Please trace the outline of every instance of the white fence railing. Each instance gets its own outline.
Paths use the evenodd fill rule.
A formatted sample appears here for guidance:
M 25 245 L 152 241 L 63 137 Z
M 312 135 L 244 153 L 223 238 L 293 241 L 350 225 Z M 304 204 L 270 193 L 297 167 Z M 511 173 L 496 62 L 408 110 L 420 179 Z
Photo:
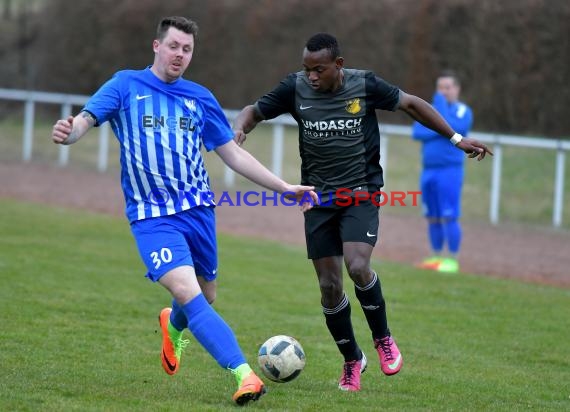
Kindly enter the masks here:
M 566 152 L 570 151 L 570 140 L 550 139 L 535 137 L 525 137 L 500 134 L 473 132 L 470 136 L 493 146 L 492 171 L 490 190 L 489 218 L 491 223 L 495 224 L 499 223 L 499 210 L 501 194 L 501 183 L 503 147 L 508 146 L 556 150 L 556 160 L 554 180 L 554 192 L 552 218 L 552 226 L 559 228 L 562 224 L 564 200 L 564 181 Z M 22 148 L 22 158 L 25 163 L 31 161 L 32 156 L 35 104 L 40 103 L 61 105 L 61 118 L 69 116 L 72 112 L 73 106 L 82 107 L 87 101 L 90 96 L 9 89 L 0 89 L 0 99 L 20 101 L 25 103 Z M 281 116 L 268 122 L 272 124 L 273 130 L 272 163 L 271 168 L 274 173 L 281 177 L 284 145 L 284 126 L 296 126 L 296 122 L 289 116 Z M 381 146 L 381 158 L 384 167 L 388 154 L 388 142 L 390 137 L 401 136 L 409 137 L 411 133 L 411 127 L 398 125 L 384 124 L 378 124 L 382 133 Z M 106 122 L 99 130 L 98 170 L 102 172 L 106 170 L 108 165 L 108 156 L 109 126 Z M 69 157 L 69 146 L 60 146 L 58 161 L 59 166 L 67 165 Z M 231 187 L 234 183 L 234 173 L 226 167 L 224 178 L 226 186 Z M 237 115 L 238 111 L 225 110 L 227 117 L 231 120 Z

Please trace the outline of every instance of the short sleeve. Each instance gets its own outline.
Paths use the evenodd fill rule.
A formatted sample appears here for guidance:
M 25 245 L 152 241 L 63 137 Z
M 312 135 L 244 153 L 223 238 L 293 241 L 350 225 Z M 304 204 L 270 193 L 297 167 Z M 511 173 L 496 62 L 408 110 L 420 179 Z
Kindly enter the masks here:
M 219 103 L 211 93 L 202 100 L 204 108 L 204 125 L 202 135 L 203 144 L 207 151 L 211 151 L 233 139 L 233 132 L 229 123 Z
M 297 75 L 293 73 L 282 80 L 277 87 L 267 94 L 261 97 L 255 104 L 256 107 L 260 114 L 266 119 L 271 119 L 285 113 L 294 113 L 295 101 L 295 87 Z
M 92 114 L 96 120 L 95 126 L 99 126 L 113 117 L 113 115 L 120 110 L 121 102 L 120 82 L 117 73 L 112 78 L 102 85 L 94 95 L 89 100 L 83 109 L 83 110 Z
M 369 103 L 374 109 L 382 110 L 395 111 L 398 107 L 400 95 L 400 89 L 377 76 L 371 72 L 366 73 L 366 92 Z

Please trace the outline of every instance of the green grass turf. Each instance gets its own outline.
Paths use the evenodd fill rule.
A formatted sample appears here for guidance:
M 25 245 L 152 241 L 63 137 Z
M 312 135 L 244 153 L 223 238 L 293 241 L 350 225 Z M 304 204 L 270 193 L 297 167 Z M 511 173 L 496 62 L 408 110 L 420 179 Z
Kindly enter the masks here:
M 300 339 L 307 356 L 307 366 L 297 380 L 284 384 L 268 382 L 269 393 L 248 409 L 270 411 L 485 410 L 570 410 L 570 353 L 569 336 L 570 290 L 469 275 L 446 276 L 387 262 L 373 262 L 382 279 L 391 329 L 405 358 L 401 374 L 388 378 L 381 374 L 362 313 L 347 280 L 346 289 L 351 299 L 356 334 L 371 363 L 363 377 L 361 393 L 343 393 L 336 388 L 342 361 L 324 325 L 315 276 L 302 248 L 264 241 L 219 235 L 220 274 L 218 299 L 214 306 L 236 332 L 240 344 L 255 370 L 257 347 L 269 336 L 286 333 Z M 236 410 L 231 401 L 235 383 L 229 373 L 219 368 L 193 338 L 183 357 L 180 373 L 171 378 L 161 370 L 159 355 L 161 339 L 157 329 L 157 313 L 170 302 L 167 291 L 143 278 L 144 271 L 125 219 L 5 200 L 1 200 L 0 239 L 0 311 L 3 320 L 0 338 L 0 410 L 37 411 L 211 411 Z

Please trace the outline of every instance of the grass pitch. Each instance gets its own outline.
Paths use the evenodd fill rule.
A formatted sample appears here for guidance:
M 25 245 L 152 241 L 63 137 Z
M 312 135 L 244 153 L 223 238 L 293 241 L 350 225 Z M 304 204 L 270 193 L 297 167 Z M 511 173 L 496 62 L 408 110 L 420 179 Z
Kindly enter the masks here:
M 359 393 L 343 393 L 336 388 L 342 361 L 324 325 L 315 276 L 302 248 L 255 240 L 219 235 L 220 274 L 218 299 L 214 306 L 235 331 L 246 356 L 258 372 L 255 356 L 259 345 L 272 334 L 289 334 L 300 340 L 307 354 L 307 366 L 299 378 L 286 384 L 268 383 L 269 393 L 248 409 L 270 411 L 486 410 L 570 410 L 570 352 L 569 337 L 570 290 L 468 275 L 448 276 L 385 262 L 373 262 L 380 274 L 388 306 L 390 326 L 405 359 L 401 373 L 389 378 L 381 375 L 363 315 L 347 279 L 346 288 L 352 303 L 354 324 L 358 339 L 371 364 L 362 379 L 363 390 Z M 218 367 L 193 338 L 183 357 L 180 372 L 172 378 L 162 371 L 159 358 L 161 340 L 157 320 L 158 311 L 170 302 L 167 291 L 143 278 L 144 271 L 125 219 L 0 199 L 0 261 L 2 332 L 0 336 L 0 411 L 188 411 L 236 411 L 230 399 L 236 385 L 229 373 Z

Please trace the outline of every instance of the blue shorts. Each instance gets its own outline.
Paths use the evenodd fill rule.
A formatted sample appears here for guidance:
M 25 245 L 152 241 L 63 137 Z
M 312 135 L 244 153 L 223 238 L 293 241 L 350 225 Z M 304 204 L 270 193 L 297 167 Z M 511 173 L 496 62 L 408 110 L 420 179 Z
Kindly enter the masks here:
M 442 168 L 424 169 L 421 176 L 420 186 L 422 193 L 423 212 L 426 217 L 437 218 L 459 218 L 461 205 L 461 194 L 464 175 L 463 167 L 446 167 Z
M 131 225 L 131 230 L 136 241 L 140 255 L 148 270 L 146 276 L 156 283 L 162 276 L 174 268 L 185 265 L 193 266 L 197 275 L 211 281 L 217 277 L 217 249 L 214 207 L 198 206 L 176 214 L 134 221 Z

